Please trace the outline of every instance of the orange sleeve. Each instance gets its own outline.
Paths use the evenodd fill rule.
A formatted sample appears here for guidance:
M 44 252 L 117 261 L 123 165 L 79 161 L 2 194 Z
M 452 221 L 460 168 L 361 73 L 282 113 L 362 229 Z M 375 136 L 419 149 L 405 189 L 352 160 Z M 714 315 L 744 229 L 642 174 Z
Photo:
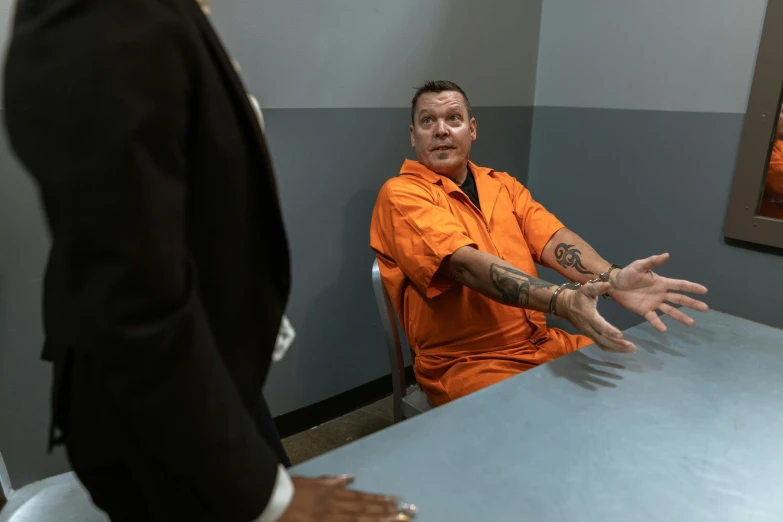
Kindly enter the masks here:
M 775 140 L 770 158 L 769 166 L 766 181 L 766 190 L 772 193 L 776 197 L 783 197 L 783 140 Z
M 530 191 L 515 179 L 509 176 L 512 187 L 511 192 L 515 214 L 531 254 L 536 263 L 542 264 L 541 258 L 544 248 L 555 233 L 565 227 L 555 216 L 532 198 Z
M 371 228 L 371 247 L 379 256 L 391 258 L 419 291 L 428 298 L 436 297 L 455 284 L 451 278 L 438 273 L 442 261 L 461 247 L 472 246 L 477 248 L 477 244 L 469 238 L 465 229 L 448 210 L 437 205 L 432 195 L 427 189 L 413 182 L 392 178 L 381 188 L 373 213 Z

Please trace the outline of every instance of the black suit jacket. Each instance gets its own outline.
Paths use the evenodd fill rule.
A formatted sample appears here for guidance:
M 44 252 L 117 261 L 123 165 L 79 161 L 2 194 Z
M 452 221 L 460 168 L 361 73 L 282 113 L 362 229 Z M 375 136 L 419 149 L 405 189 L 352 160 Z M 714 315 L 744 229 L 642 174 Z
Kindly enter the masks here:
M 6 123 L 13 149 L 39 185 L 53 239 L 44 289 L 45 359 L 55 362 L 55 413 L 67 443 L 77 447 L 73 467 L 97 466 L 119 459 L 131 464 L 138 478 L 179 490 L 165 500 L 149 492 L 151 502 L 189 502 L 194 519 L 248 522 L 261 513 L 273 489 L 279 457 L 255 428 L 250 414 L 262 391 L 289 288 L 288 250 L 268 151 L 245 90 L 211 27 L 193 0 L 19 0 L 5 72 Z

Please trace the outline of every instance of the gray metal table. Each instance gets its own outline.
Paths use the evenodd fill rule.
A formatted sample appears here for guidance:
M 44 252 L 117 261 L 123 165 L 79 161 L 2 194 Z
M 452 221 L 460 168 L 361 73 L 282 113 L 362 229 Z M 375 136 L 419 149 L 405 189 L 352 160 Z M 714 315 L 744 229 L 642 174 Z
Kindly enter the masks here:
M 639 346 L 638 353 L 626 355 L 609 354 L 591 346 L 293 468 L 293 474 L 311 475 L 353 473 L 357 476 L 356 488 L 398 495 L 420 507 L 418 522 L 504 521 L 783 521 L 783 331 L 716 312 L 696 314 L 697 326 L 689 329 L 668 320 L 669 334 L 660 334 L 647 324 L 629 329 L 625 335 Z

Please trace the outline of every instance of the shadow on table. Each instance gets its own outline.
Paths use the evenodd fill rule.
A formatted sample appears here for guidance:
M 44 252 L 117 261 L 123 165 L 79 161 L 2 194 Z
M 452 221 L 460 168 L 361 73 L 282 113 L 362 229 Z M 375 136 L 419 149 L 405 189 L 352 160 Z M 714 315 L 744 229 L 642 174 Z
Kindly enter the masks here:
M 592 358 L 583 352 L 579 351 L 557 359 L 546 364 L 545 367 L 557 377 L 564 378 L 587 390 L 596 391 L 598 387 L 617 388 L 616 382 L 624 378 L 610 370 L 624 370 L 625 366 L 615 363 Z
M 625 339 L 635 344 L 639 350 L 644 350 L 651 354 L 655 354 L 659 352 L 678 357 L 686 357 L 686 355 L 672 348 L 670 342 L 666 337 L 667 334 L 661 334 L 656 332 L 655 334 L 656 340 L 640 337 L 636 335 L 627 333 L 624 334 Z M 688 344 L 696 344 L 696 342 L 688 340 Z
M 703 326 L 697 317 L 697 321 L 695 326 L 687 329 L 680 329 L 677 331 L 671 331 L 663 335 L 667 335 L 679 340 L 686 344 L 693 345 L 702 345 L 712 343 L 717 339 L 718 335 L 713 331 Z

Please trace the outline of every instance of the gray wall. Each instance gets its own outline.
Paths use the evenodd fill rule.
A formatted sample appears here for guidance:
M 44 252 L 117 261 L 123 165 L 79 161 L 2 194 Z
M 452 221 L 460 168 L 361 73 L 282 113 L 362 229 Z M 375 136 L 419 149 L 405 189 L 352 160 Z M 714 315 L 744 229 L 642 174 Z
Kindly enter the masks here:
M 653 110 L 744 113 L 767 0 L 545 0 L 543 5 L 535 105 Z
M 621 264 L 656 253 L 671 252 L 672 260 L 659 271 L 663 275 L 693 279 L 709 287 L 708 303 L 715 309 L 783 328 L 779 294 L 772 292 L 783 268 L 782 257 L 724 244 L 722 229 L 766 2 L 759 0 L 703 0 L 647 2 L 642 0 L 608 0 L 586 3 L 575 0 L 544 0 L 534 126 L 529 173 L 530 191 L 610 260 Z M 613 304 L 606 303 L 602 308 L 619 326 L 627 327 L 642 320 Z
M 2 50 L 2 54 L 4 55 L 5 43 L 7 39 L 13 8 L 13 2 L 10 0 L 0 0 L 0 49 Z M 0 93 L 2 93 L 1 89 Z
M 329 2 L 328 10 L 316 2 L 289 2 L 217 0 L 213 4 L 215 22 L 233 54 L 239 60 L 248 85 L 264 106 L 269 141 L 277 168 L 283 206 L 293 254 L 294 282 L 289 314 L 299 335 L 286 358 L 274 367 L 266 391 L 273 412 L 279 415 L 327 398 L 387 374 L 389 369 L 370 282 L 369 218 L 378 188 L 387 178 L 396 174 L 405 157 L 413 157 L 408 138 L 408 105 L 414 87 L 426 79 L 444 77 L 460 82 L 471 96 L 479 123 L 479 139 L 473 159 L 525 178 L 528 160 L 541 0 L 492 0 L 481 5 L 465 0 L 402 1 L 344 0 Z M 4 135 L 0 139 L 0 446 L 16 486 L 68 469 L 61 451 L 50 457 L 45 454 L 50 368 L 38 359 L 42 342 L 40 308 L 41 279 L 48 249 L 47 236 L 34 186 L 12 157 Z M 4 37 L 11 0 L 0 0 L 0 42 Z
M 0 134 L 0 451 L 6 461 L 14 485 L 23 484 L 35 479 L 56 473 L 66 468 L 64 455 L 60 450 L 52 457 L 46 455 L 51 372 L 49 366 L 39 361 L 43 338 L 41 323 L 41 281 L 49 245 L 44 221 L 33 185 L 12 156 L 3 130 Z
M 45 225 L 34 187 L 12 156 L 4 130 L 0 134 L 0 450 L 8 466 L 14 486 L 22 485 L 33 480 L 60 472 L 67 468 L 64 452 L 58 449 L 52 456 L 46 455 L 49 402 L 50 368 L 38 359 L 43 340 L 41 321 L 41 282 L 49 245 Z M 0 0 L 0 54 L 4 56 L 12 6 L 11 0 Z

